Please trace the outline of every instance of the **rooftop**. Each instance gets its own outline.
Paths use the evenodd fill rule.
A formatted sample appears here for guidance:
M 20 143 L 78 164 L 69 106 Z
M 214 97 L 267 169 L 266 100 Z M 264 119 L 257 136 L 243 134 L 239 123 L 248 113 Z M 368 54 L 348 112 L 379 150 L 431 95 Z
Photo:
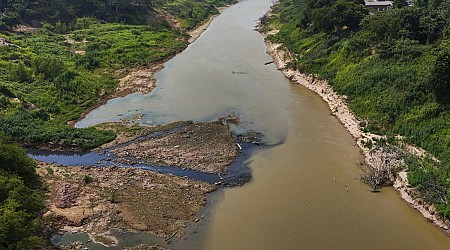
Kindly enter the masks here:
M 393 6 L 393 2 L 391 1 L 365 1 L 365 5 L 368 6 L 384 6 L 388 5 Z

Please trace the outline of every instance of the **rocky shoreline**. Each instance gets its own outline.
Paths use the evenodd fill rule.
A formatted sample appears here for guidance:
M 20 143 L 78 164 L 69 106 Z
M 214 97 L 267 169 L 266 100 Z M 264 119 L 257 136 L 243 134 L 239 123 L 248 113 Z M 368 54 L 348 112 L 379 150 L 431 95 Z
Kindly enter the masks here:
M 364 157 L 365 163 L 375 169 L 382 165 L 381 162 L 384 156 L 382 150 L 375 150 L 364 146 L 368 143 L 376 145 L 375 141 L 383 137 L 378 135 L 364 132 L 360 126 L 361 122 L 350 110 L 346 102 L 346 97 L 338 95 L 327 81 L 310 74 L 300 72 L 300 71 L 287 67 L 293 58 L 290 52 L 283 48 L 281 44 L 271 42 L 266 39 L 267 52 L 273 59 L 277 67 L 291 82 L 302 85 L 319 95 L 328 105 L 331 111 L 331 114 L 338 118 L 355 140 L 361 151 Z M 448 234 L 450 234 L 450 228 L 449 230 L 450 221 L 444 218 L 436 212 L 434 205 L 426 203 L 418 196 L 417 191 L 408 184 L 407 176 L 407 172 L 399 172 L 397 176 L 393 176 L 393 186 L 399 193 L 401 197 L 411 206 L 419 211 L 426 219 L 434 224 Z M 405 145 L 404 150 L 420 156 L 426 154 L 425 150 L 409 145 Z M 272 30 L 264 35 L 276 34 L 278 30 Z
M 171 133 L 156 137 L 150 140 L 142 140 L 120 148 L 111 150 L 120 160 L 127 162 L 129 158 L 134 158 L 141 164 L 167 166 L 175 166 L 208 173 L 221 174 L 225 172 L 226 167 L 232 163 L 239 153 L 238 147 L 232 135 L 227 126 L 219 122 L 212 122 L 208 123 L 194 123 L 181 127 Z
M 60 233 L 72 233 L 81 232 L 88 233 L 94 242 L 98 242 L 106 246 L 117 246 L 118 240 L 108 234 L 109 229 L 133 230 L 143 232 L 148 232 L 160 237 L 167 238 L 176 235 L 181 238 L 184 234 L 185 223 L 199 221 L 197 214 L 206 203 L 206 196 L 219 187 L 215 185 L 174 176 L 161 174 L 135 168 L 105 167 L 64 167 L 43 163 L 39 163 L 38 172 L 43 178 L 48 187 L 47 202 L 48 210 L 43 217 L 52 218 L 60 227 Z
M 220 183 L 209 183 L 169 174 L 162 174 L 139 168 L 111 166 L 104 167 L 92 166 L 58 166 L 54 164 L 38 162 L 38 172 L 48 188 L 46 201 L 48 209 L 44 217 L 52 218 L 62 234 L 68 232 L 81 232 L 88 233 L 93 241 L 109 246 L 117 245 L 118 240 L 108 234 L 110 229 L 131 230 L 150 233 L 163 238 L 183 237 L 187 221 L 194 223 L 199 221 L 198 213 L 206 204 L 206 199 L 209 194 L 220 187 Z M 238 146 L 227 124 L 220 121 L 198 123 L 188 122 L 178 122 L 164 126 L 146 127 L 127 120 L 119 123 L 109 123 L 98 125 L 97 128 L 114 130 L 118 135 L 116 139 L 96 150 L 98 152 L 113 149 L 110 153 L 119 159 L 149 164 L 158 163 L 162 166 L 176 166 L 193 169 L 202 173 L 209 172 L 220 174 L 224 173 L 226 169 L 239 155 Z

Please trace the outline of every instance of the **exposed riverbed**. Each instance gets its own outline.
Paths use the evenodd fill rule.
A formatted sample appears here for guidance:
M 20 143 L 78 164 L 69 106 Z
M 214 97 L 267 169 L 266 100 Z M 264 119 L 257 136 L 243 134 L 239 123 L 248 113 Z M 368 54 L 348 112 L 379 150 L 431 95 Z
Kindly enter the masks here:
M 180 120 L 209 121 L 233 112 L 239 117 L 240 123 L 232 127 L 237 133 L 255 131 L 265 135 L 269 144 L 278 145 L 258 152 L 251 156 L 249 166 L 252 170 L 253 178 L 251 182 L 241 187 L 222 189 L 213 194 L 208 201 L 210 205 L 202 211 L 203 219 L 189 230 L 197 232 L 184 240 L 175 241 L 168 247 L 183 249 L 397 249 L 450 249 L 450 239 L 404 202 L 392 188 L 385 188 L 379 193 L 370 193 L 370 188 L 359 182 L 360 171 L 357 165 L 361 155 L 353 139 L 335 117 L 331 116 L 328 106 L 316 95 L 302 86 L 292 85 L 272 64 L 264 65 L 272 59 L 267 55 L 262 35 L 253 30 L 259 18 L 269 10 L 272 0 L 247 0 L 228 8 L 214 20 L 204 34 L 184 51 L 165 64 L 165 68 L 156 74 L 157 88 L 147 95 L 133 94 L 123 98 L 114 99 L 89 114 L 76 126 L 85 127 L 104 122 L 115 121 L 138 114 L 144 114 L 142 124 L 146 125 L 163 124 Z M 144 240 L 146 235 L 139 235 Z

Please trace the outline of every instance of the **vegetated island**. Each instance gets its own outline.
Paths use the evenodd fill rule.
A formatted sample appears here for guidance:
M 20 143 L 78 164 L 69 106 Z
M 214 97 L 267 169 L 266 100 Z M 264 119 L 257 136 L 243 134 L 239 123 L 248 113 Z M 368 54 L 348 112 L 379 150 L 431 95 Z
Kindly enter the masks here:
M 271 11 L 261 19 L 260 31 L 266 34 L 267 49 L 280 70 L 293 82 L 303 85 L 320 95 L 328 104 L 332 114 L 340 120 L 354 138 L 365 156 L 365 162 L 360 164 L 366 172 L 360 179 L 377 191 L 384 185 L 392 184 L 407 202 L 422 213 L 424 217 L 448 233 L 450 222 L 450 180 L 449 175 L 450 161 L 450 8 L 445 0 L 432 3 L 417 1 L 408 5 L 406 1 L 394 1 L 394 9 L 379 12 L 365 7 L 363 1 L 344 0 L 319 2 L 314 0 L 299 1 L 281 0 Z
M 87 151 L 108 143 L 120 143 L 129 138 L 139 136 L 158 128 L 149 128 L 112 124 L 83 129 L 73 128 L 74 122 L 91 109 L 100 105 L 109 99 L 138 91 L 145 94 L 155 88 L 151 73 L 161 68 L 163 63 L 182 50 L 199 36 L 222 6 L 233 4 L 235 0 L 187 1 L 168 0 L 156 1 L 73 1 L 60 0 L 24 2 L 0 1 L 0 129 L 0 179 L 2 186 L 0 201 L 0 221 L 2 229 L 0 233 L 0 248 L 22 249 L 43 248 L 56 248 L 49 241 L 54 229 L 66 226 L 68 230 L 79 225 L 78 230 L 88 232 L 97 240 L 109 244 L 114 244 L 116 240 L 101 232 L 113 227 L 147 231 L 163 237 L 181 236 L 184 221 L 196 221 L 198 210 L 204 205 L 206 195 L 218 187 L 213 184 L 136 169 L 79 167 L 63 167 L 45 163 L 31 161 L 17 145 L 45 149 Z M 156 144 L 162 148 L 169 147 L 175 152 L 196 145 L 199 153 L 191 156 L 192 162 L 204 160 L 199 166 L 207 166 L 209 161 L 217 168 L 201 170 L 221 173 L 238 153 L 237 145 L 227 126 L 216 122 L 186 125 L 188 130 L 197 136 L 176 141 L 181 145 L 166 144 L 161 138 Z M 211 136 L 223 139 L 220 143 L 201 148 L 203 141 L 189 142 L 199 136 L 198 128 L 216 132 Z M 216 149 L 223 153 L 216 158 L 204 159 L 205 150 L 209 151 Z M 159 161 L 168 163 L 179 155 L 165 153 Z M 139 149 L 147 147 L 149 152 L 155 149 L 150 146 L 138 144 Z M 134 159 L 145 160 L 132 149 L 126 148 L 135 153 Z M 130 157 L 120 156 L 123 161 L 129 161 Z M 186 168 L 192 168 L 193 164 L 186 163 Z M 40 177 L 36 174 L 36 163 Z

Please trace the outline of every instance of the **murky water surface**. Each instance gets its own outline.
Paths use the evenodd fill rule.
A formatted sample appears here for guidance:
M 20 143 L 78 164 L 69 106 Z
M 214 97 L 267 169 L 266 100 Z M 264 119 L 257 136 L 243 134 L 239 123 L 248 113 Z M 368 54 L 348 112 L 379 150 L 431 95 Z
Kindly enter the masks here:
M 191 228 L 194 233 L 186 240 L 172 242 L 169 247 L 179 249 L 398 249 L 450 249 L 450 239 L 402 201 L 393 189 L 386 188 L 380 193 L 373 193 L 358 180 L 360 171 L 356 164 L 361 156 L 353 140 L 340 123 L 330 113 L 326 105 L 319 97 L 302 87 L 291 85 L 273 65 L 263 65 L 272 59 L 266 54 L 262 36 L 253 29 L 259 17 L 269 10 L 272 0 L 247 0 L 226 9 L 200 38 L 186 50 L 168 62 L 165 68 L 156 75 L 158 86 L 156 90 L 147 95 L 134 94 L 123 98 L 114 99 L 91 113 L 86 119 L 78 123 L 79 128 L 107 121 L 115 121 L 139 113 L 145 114 L 143 124 L 160 124 L 180 120 L 211 120 L 231 112 L 238 114 L 243 123 L 236 129 L 246 131 L 253 130 L 264 133 L 271 144 L 284 143 L 253 154 L 249 165 L 253 172 L 253 180 L 243 187 L 223 189 L 210 197 L 210 205 L 201 213 L 205 215 L 201 223 Z

